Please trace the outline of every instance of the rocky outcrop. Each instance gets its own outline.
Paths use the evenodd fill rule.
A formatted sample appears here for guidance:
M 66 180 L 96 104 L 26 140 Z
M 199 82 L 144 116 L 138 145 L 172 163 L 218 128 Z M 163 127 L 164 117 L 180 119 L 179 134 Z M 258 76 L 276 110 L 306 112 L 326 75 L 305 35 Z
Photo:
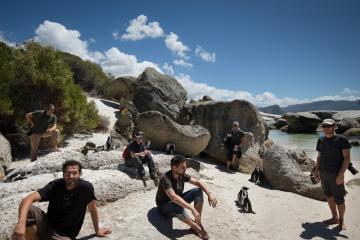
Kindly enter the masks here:
M 360 121 L 360 110 L 350 110 L 348 111 L 340 111 L 333 115 L 332 117 L 335 121 L 339 121 L 345 118 L 356 119 L 359 123 Z
M 154 111 L 148 111 L 140 114 L 140 120 L 139 124 L 140 130 L 144 132 L 146 138 L 150 139 L 152 148 L 164 151 L 166 147 L 167 143 L 171 142 L 176 145 L 176 152 L 182 154 L 186 156 L 195 156 L 205 149 L 210 139 L 210 135 L 209 131 L 205 128 L 201 126 L 197 125 L 182 125 L 178 124 L 173 121 L 168 117 L 160 112 Z
M 141 112 L 152 111 L 150 110 L 158 111 L 168 116 L 173 119 L 175 119 L 179 116 L 180 110 L 184 105 L 187 98 L 187 94 L 185 90 L 176 79 L 170 76 L 161 74 L 152 68 L 146 68 L 144 72 L 139 76 L 135 82 L 134 101 L 133 101 L 137 109 Z
M 136 79 L 135 77 L 129 76 L 123 76 L 113 80 L 106 85 L 104 91 L 105 95 L 108 99 L 112 99 L 120 102 L 120 104 L 124 104 L 130 101 L 133 101 L 134 91 L 134 83 Z
M 309 172 L 315 167 L 315 161 L 314 161 L 306 155 L 305 151 L 299 152 L 300 151 L 288 150 L 287 152 L 287 156 L 290 158 L 295 160 L 302 171 Z
M 201 125 L 210 131 L 211 137 L 210 141 L 204 152 L 212 158 L 222 162 L 226 162 L 226 157 L 224 151 L 220 151 L 223 139 L 231 128 L 233 121 L 238 121 L 242 130 L 246 132 L 251 132 L 253 135 L 253 142 L 247 146 L 254 146 L 258 151 L 258 147 L 267 137 L 267 130 L 266 125 L 258 111 L 256 109 L 254 105 L 244 100 L 235 100 L 230 102 L 220 102 L 216 101 L 202 102 L 197 102 L 193 104 L 190 104 L 188 114 L 189 115 L 183 114 L 183 118 L 178 120 L 183 120 L 187 118 L 194 124 Z M 244 153 L 249 149 L 242 148 Z
M 345 132 L 342 134 L 346 137 L 349 137 L 360 136 L 360 128 L 353 128 L 349 129 Z
M 332 118 L 333 115 L 337 113 L 337 111 L 330 111 L 324 110 L 321 110 L 317 111 L 311 111 L 312 114 L 314 114 L 319 117 L 322 122 L 324 119 L 328 119 Z
M 352 118 L 344 118 L 337 122 L 337 124 L 336 133 L 341 134 L 352 128 L 360 128 L 360 124 L 356 119 Z
M 278 129 L 280 129 L 285 126 L 289 124 L 288 123 L 285 119 L 281 118 L 280 118 L 278 119 L 277 119 L 273 125 L 274 126 Z
M 307 197 L 319 200 L 325 200 L 320 184 L 313 184 L 310 179 L 309 175 L 302 172 L 295 159 L 291 158 L 287 153 L 284 148 L 277 145 L 273 145 L 266 149 L 263 162 L 263 168 L 266 181 L 273 187 L 280 190 L 292 192 Z
M 10 163 L 12 159 L 11 151 L 11 147 L 7 139 L 0 133 L 0 182 L 2 179 L 1 174 L 1 170 L 4 169 L 8 168 Z
M 307 112 L 301 112 L 297 113 L 287 113 L 282 116 L 282 118 L 286 120 L 288 123 L 288 127 L 287 131 L 290 133 L 314 133 L 316 130 L 321 121 L 319 117 L 318 117 L 314 114 Z

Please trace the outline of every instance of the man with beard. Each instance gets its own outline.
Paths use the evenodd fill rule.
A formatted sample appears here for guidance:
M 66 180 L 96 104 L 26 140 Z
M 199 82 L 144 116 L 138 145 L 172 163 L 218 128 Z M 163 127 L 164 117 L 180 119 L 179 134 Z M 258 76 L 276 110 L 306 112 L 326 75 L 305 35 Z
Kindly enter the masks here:
M 111 230 L 107 228 L 99 228 L 99 219 L 96 204 L 96 200 L 93 186 L 90 182 L 80 179 L 82 167 L 81 163 L 73 160 L 65 162 L 63 166 L 63 178 L 57 179 L 49 183 L 43 188 L 25 197 L 20 204 L 18 221 L 13 233 L 13 239 L 39 239 L 66 240 L 75 239 L 81 229 L 87 208 L 89 209 L 96 235 L 96 236 L 103 237 L 107 234 L 111 233 Z M 48 210 L 46 214 L 39 208 L 31 205 L 39 201 L 49 201 Z
M 196 235 L 202 239 L 208 239 L 209 237 L 202 225 L 201 221 L 201 217 L 203 206 L 203 191 L 207 194 L 209 205 L 216 208 L 217 201 L 213 194 L 208 189 L 205 184 L 185 173 L 187 166 L 186 158 L 180 155 L 176 155 L 171 160 L 171 169 L 162 176 L 160 180 L 156 197 L 156 202 L 159 212 L 168 217 L 176 217 L 180 220 L 189 225 Z M 198 187 L 183 193 L 185 182 L 188 182 Z M 194 217 L 194 222 L 190 217 L 185 208 L 191 211 L 191 212 Z M 194 201 L 194 206 L 190 205 Z

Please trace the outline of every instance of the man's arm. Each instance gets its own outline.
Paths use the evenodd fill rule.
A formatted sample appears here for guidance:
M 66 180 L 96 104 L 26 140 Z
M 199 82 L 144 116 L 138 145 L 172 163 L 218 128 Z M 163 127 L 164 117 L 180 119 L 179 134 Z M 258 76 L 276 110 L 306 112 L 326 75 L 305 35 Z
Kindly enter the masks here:
M 33 127 L 34 125 L 33 117 L 32 112 L 30 112 L 25 115 L 26 120 L 30 125 L 30 127 Z
M 55 124 L 50 125 L 50 127 L 46 130 L 49 132 L 51 132 L 55 130 L 57 126 L 56 122 Z
M 96 236 L 101 237 L 105 237 L 106 235 L 111 233 L 111 230 L 108 228 L 99 228 L 99 220 L 98 213 L 95 200 L 93 200 L 88 204 L 88 208 L 91 214 L 91 216 L 94 228 L 96 235 Z
M 22 200 L 20 204 L 19 209 L 18 223 L 17 223 L 13 233 L 13 239 L 24 239 L 26 230 L 26 221 L 29 210 L 33 203 L 33 202 L 37 202 L 41 200 L 41 195 L 37 192 L 33 192 Z
M 189 183 L 193 184 L 193 185 L 197 186 L 203 191 L 207 194 L 208 198 L 209 205 L 213 206 L 211 207 L 216 207 L 217 201 L 215 197 L 213 195 L 208 189 L 205 185 L 204 183 L 199 180 L 192 177 L 191 177 L 189 181 Z
M 314 176 L 317 182 L 320 181 L 319 169 L 320 161 L 320 154 L 322 153 L 318 152 L 317 159 L 316 158 L 316 163 L 315 167 Z
M 345 172 L 347 169 L 349 165 L 350 161 L 350 149 L 342 149 L 342 153 L 344 158 L 341 168 L 338 175 L 336 179 L 336 183 L 339 184 L 337 185 L 344 184 L 344 176 Z
M 179 196 L 174 192 L 173 188 L 167 188 L 165 191 L 165 192 L 172 202 L 176 203 L 178 205 L 191 211 L 194 217 L 195 217 L 195 221 L 198 222 L 200 221 L 200 215 L 199 213 L 191 204 L 187 203 L 184 199 Z

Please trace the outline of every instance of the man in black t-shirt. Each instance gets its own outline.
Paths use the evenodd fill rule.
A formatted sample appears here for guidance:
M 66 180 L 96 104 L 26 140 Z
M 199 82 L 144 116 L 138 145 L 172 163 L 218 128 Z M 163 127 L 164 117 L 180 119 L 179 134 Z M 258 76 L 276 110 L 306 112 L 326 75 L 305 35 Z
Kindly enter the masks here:
M 230 132 L 229 132 L 224 140 L 224 144 L 226 148 L 227 168 L 228 173 L 230 171 L 230 167 L 231 165 L 235 166 L 236 160 L 240 159 L 242 154 L 241 150 L 241 146 L 240 146 L 243 140 L 244 134 L 244 132 L 240 129 L 239 122 L 233 122 L 232 128 Z
M 203 190 L 207 195 L 209 204 L 215 208 L 217 201 L 213 195 L 202 182 L 185 173 L 187 165 L 186 158 L 180 155 L 176 155 L 171 160 L 171 170 L 167 172 L 161 177 L 156 196 L 156 203 L 159 211 L 164 215 L 170 217 L 176 217 L 190 226 L 195 232 L 197 236 L 203 239 L 208 239 L 207 233 L 203 227 L 201 221 L 201 217 L 203 205 Z M 188 182 L 198 187 L 183 193 L 185 182 Z M 185 208 L 191 211 L 196 221 L 192 220 L 186 211 Z M 195 206 L 190 205 L 193 201 Z
M 146 149 L 145 148 L 143 141 L 144 136 L 142 132 L 139 132 L 135 134 L 135 140 L 132 141 L 129 146 L 128 150 L 130 153 L 130 157 L 125 158 L 125 165 L 129 167 L 136 167 L 137 169 L 138 176 L 145 181 L 145 170 L 143 166 L 145 163 L 148 165 L 150 176 L 152 179 L 157 180 L 157 176 L 155 166 L 150 151 Z
M 350 163 L 350 149 L 351 147 L 348 140 L 342 136 L 338 135 L 335 135 L 335 121 L 332 119 L 325 119 L 322 123 L 322 128 L 324 132 L 325 136 L 319 138 L 317 144 L 316 149 L 318 152 L 317 160 L 315 170 L 315 178 L 317 181 L 321 180 L 321 184 L 325 195 L 327 197 L 327 201 L 333 217 L 323 222 L 328 225 L 337 224 L 340 230 L 345 230 L 346 228 L 344 223 L 345 203 L 344 197 L 346 194 L 344 183 L 344 175 Z
M 93 224 L 95 230 L 96 236 L 103 237 L 107 234 L 111 233 L 111 230 L 106 228 L 99 228 L 99 220 L 95 199 L 94 189 L 91 183 L 80 178 L 82 166 L 79 162 L 72 160 L 64 163 L 63 168 L 63 178 L 55 180 L 49 183 L 43 188 L 29 195 L 22 200 L 19 209 L 19 218 L 13 233 L 13 239 L 41 239 L 47 239 L 66 240 L 75 239 L 81 229 L 86 212 L 86 207 L 90 211 Z M 49 201 L 48 210 L 46 214 L 40 209 L 31 204 L 39 201 Z

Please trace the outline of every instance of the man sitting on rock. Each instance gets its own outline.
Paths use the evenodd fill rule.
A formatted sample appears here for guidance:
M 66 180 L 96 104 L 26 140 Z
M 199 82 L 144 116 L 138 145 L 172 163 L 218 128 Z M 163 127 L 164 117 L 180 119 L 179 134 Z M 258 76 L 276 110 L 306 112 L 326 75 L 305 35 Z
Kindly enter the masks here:
M 345 206 L 345 201 L 344 197 L 346 194 L 344 183 L 344 175 L 350 163 L 350 149 L 351 147 L 348 140 L 342 136 L 334 134 L 336 125 L 334 119 L 325 119 L 322 123 L 322 128 L 325 135 L 319 138 L 317 144 L 316 149 L 318 153 L 314 175 L 318 182 L 321 178 L 321 184 L 324 191 L 324 195 L 327 197 L 327 201 L 333 217 L 323 222 L 328 225 L 338 224 L 338 227 L 341 231 L 346 229 L 344 222 Z
M 43 240 L 47 239 L 66 240 L 75 239 L 81 229 L 86 212 L 86 207 L 90 211 L 93 224 L 95 230 L 96 236 L 103 237 L 107 234 L 111 233 L 111 230 L 106 228 L 99 228 L 99 219 L 96 204 L 96 200 L 93 186 L 90 182 L 80 179 L 82 166 L 78 161 L 70 160 L 63 163 L 63 178 L 52 181 L 43 188 L 25 197 L 20 204 L 18 221 L 13 233 L 13 239 L 38 239 Z M 49 201 L 48 210 L 46 214 L 39 208 L 31 205 L 39 201 Z
M 60 134 L 58 129 L 56 129 L 57 119 L 56 115 L 54 114 L 55 108 L 53 104 L 48 104 L 45 110 L 40 110 L 28 113 L 25 116 L 27 121 L 31 128 L 28 134 L 30 136 L 31 146 L 31 161 L 37 160 L 37 155 L 39 143 L 41 138 L 48 137 L 52 137 L 52 146 L 54 151 L 60 151 L 57 147 L 60 141 Z
M 130 143 L 128 147 L 128 151 L 130 152 L 130 157 L 125 158 L 125 165 L 129 167 L 136 167 L 137 169 L 138 176 L 144 181 L 146 181 L 146 177 L 145 170 L 143 166 L 143 164 L 147 164 L 149 169 L 150 177 L 155 180 L 157 179 L 157 175 L 154 163 L 151 154 L 151 152 L 145 148 L 143 141 L 144 136 L 142 132 L 139 132 L 135 134 L 135 140 L 134 140 Z
M 202 182 L 185 173 L 187 166 L 186 158 L 180 155 L 176 155 L 171 160 L 171 169 L 162 176 L 160 180 L 156 196 L 156 202 L 159 212 L 168 217 L 176 217 L 190 226 L 197 236 L 203 239 L 207 239 L 209 238 L 207 233 L 203 227 L 201 221 L 201 217 L 203 205 L 203 191 L 207 194 L 209 203 L 212 207 L 216 207 L 217 201 L 213 195 Z M 198 187 L 183 193 L 185 182 L 188 182 Z M 196 221 L 192 220 L 185 209 L 185 208 L 191 211 Z M 193 201 L 195 206 L 190 205 Z
M 241 155 L 242 155 L 241 148 L 240 146 L 243 140 L 244 134 L 244 132 L 240 129 L 239 122 L 233 122 L 233 123 L 231 131 L 229 132 L 224 140 L 224 144 L 226 148 L 227 166 L 227 170 L 229 173 L 230 169 L 230 165 L 234 166 L 236 162 L 236 159 L 240 159 Z

